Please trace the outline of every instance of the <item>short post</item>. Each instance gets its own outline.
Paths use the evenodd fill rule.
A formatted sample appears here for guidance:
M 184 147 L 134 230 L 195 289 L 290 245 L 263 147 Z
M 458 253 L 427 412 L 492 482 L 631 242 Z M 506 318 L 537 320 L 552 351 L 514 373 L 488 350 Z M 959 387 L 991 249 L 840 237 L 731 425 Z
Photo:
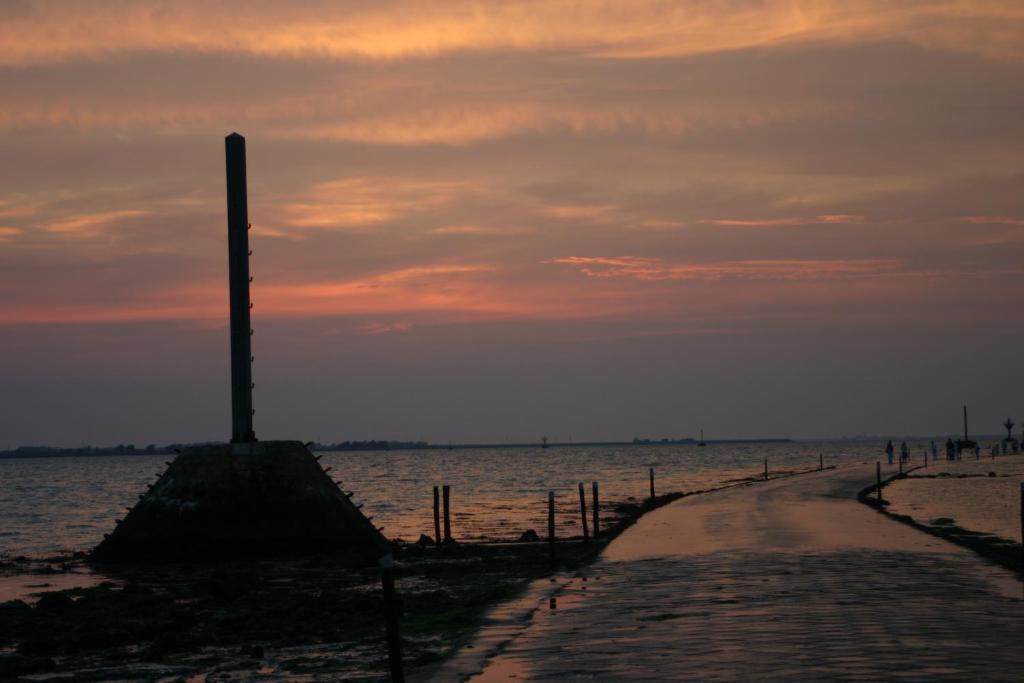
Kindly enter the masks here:
M 597 481 L 592 482 L 592 483 L 592 507 L 593 529 L 593 535 L 595 539 L 599 536 L 599 486 Z
M 768 482 L 769 476 L 768 464 L 768 460 L 766 457 L 764 460 L 764 480 Z
M 655 498 L 655 490 L 654 467 L 649 468 L 649 477 L 650 495 L 650 499 L 653 501 Z
M 903 471 L 903 458 L 901 457 L 898 459 L 899 463 L 899 474 L 902 475 Z
M 819 452 L 819 471 L 823 470 L 823 454 Z
M 554 491 L 548 491 L 548 535 L 549 557 L 551 566 L 555 565 L 556 558 L 555 543 L 555 496 Z
M 589 537 L 588 524 L 586 510 L 584 484 L 580 481 L 578 484 L 578 490 L 580 502 L 580 507 L 582 528 L 583 540 L 585 544 L 589 544 L 590 539 Z
M 383 592 L 389 665 L 392 683 L 404 683 L 404 675 L 402 663 L 401 643 L 399 634 L 398 611 L 395 589 L 393 558 L 390 553 L 379 559 Z
M 882 487 L 881 468 L 880 461 L 876 461 L 876 469 L 877 491 L 877 498 L 880 503 L 882 499 Z
M 923 454 L 923 465 L 926 469 L 928 466 L 928 453 L 926 449 Z
M 443 485 L 443 510 L 444 532 L 444 543 L 450 543 L 452 540 L 451 534 L 450 513 L 450 485 Z
M 440 525 L 440 494 L 439 487 L 435 485 L 433 488 L 433 509 L 435 542 L 437 546 L 441 545 L 442 541 Z

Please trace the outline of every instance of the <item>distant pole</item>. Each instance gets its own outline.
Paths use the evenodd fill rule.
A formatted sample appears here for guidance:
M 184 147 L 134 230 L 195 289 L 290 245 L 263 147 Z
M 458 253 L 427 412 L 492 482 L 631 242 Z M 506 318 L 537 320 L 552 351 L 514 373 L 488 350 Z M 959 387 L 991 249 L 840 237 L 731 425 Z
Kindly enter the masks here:
M 655 498 L 655 484 L 654 467 L 649 468 L 649 477 L 650 495 L 650 499 L 653 501 Z
M 901 453 L 899 459 L 898 457 L 899 467 L 899 474 L 903 474 L 903 458 Z
M 450 543 L 452 540 L 451 534 L 450 513 L 450 485 L 443 485 L 443 507 L 444 529 L 444 543 Z
M 583 540 L 585 544 L 589 544 L 590 539 L 589 536 L 585 497 L 584 482 L 578 482 L 578 490 L 580 502 L 580 508 L 582 528 Z
M 554 491 L 548 491 L 548 535 L 549 557 L 550 564 L 554 566 L 556 560 L 555 541 L 555 496 Z
M 395 589 L 393 561 L 392 554 L 388 553 L 379 560 L 383 592 L 389 665 L 392 683 L 404 683 L 404 676 L 398 618 L 398 610 Z
M 436 545 L 441 546 L 442 540 L 440 526 L 440 502 L 439 487 L 435 485 L 433 488 L 433 503 L 434 531 L 435 541 Z
M 823 470 L 823 454 L 819 452 L 819 470 Z
M 599 486 L 597 481 L 592 482 L 592 483 L 592 506 L 593 528 L 593 535 L 595 539 L 599 536 Z
M 245 140 L 240 134 L 233 133 L 225 138 L 227 190 L 229 273 L 232 424 L 232 443 L 250 443 L 256 441 L 253 426 L 251 355 L 250 281 L 248 231 Z
M 764 460 L 764 480 L 768 482 L 769 476 L 768 464 L 768 460 L 766 457 Z
M 879 503 L 882 499 L 882 489 L 881 466 L 880 461 L 876 461 L 876 469 L 877 491 L 877 496 Z

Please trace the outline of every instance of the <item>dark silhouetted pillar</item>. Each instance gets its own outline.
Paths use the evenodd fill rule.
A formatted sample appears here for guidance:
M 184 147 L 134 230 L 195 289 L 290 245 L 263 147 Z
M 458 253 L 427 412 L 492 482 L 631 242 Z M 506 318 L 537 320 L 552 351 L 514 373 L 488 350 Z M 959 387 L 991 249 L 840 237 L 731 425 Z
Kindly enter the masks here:
M 253 426 L 251 356 L 251 334 L 249 282 L 249 261 L 245 138 L 234 132 L 225 138 L 227 194 L 230 303 L 230 329 L 232 412 L 232 443 L 247 443 L 256 441 Z

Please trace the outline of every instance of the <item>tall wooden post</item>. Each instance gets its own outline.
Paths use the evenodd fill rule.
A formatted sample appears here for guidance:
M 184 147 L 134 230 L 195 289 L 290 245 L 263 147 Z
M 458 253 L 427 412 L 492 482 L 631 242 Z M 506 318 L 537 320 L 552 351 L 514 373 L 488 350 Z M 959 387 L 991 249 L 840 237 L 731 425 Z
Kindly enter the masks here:
M 593 528 L 593 535 L 595 539 L 599 536 L 599 485 L 597 481 L 593 481 L 592 484 L 592 506 Z
M 247 203 L 245 139 L 237 133 L 233 133 L 225 138 L 227 193 L 230 311 L 231 384 L 232 408 L 232 443 L 250 443 L 256 441 L 253 425 L 251 354 L 250 284 Z
M 434 526 L 435 545 L 440 546 L 442 541 L 440 526 L 440 511 L 439 488 L 438 486 L 433 486 L 433 504 Z
M 882 485 L 881 470 L 880 461 L 876 461 L 876 476 L 877 498 L 880 503 L 882 499 Z
M 653 501 L 655 498 L 655 485 L 654 468 L 649 468 L 649 479 L 650 499 Z
M 590 539 L 589 536 L 587 516 L 586 512 L 585 493 L 583 481 L 578 483 L 578 489 L 580 502 L 581 524 L 584 544 L 589 544 Z
M 444 533 L 443 543 L 452 543 L 450 515 L 450 485 L 443 485 L 443 511 Z
M 548 535 L 549 559 L 551 566 L 554 566 L 556 561 L 555 536 L 555 496 L 554 491 L 548 491 Z
M 381 574 L 385 616 L 389 666 L 392 683 L 404 683 L 404 673 L 402 659 L 401 642 L 399 632 L 399 608 L 395 588 L 393 559 L 390 553 L 379 559 Z

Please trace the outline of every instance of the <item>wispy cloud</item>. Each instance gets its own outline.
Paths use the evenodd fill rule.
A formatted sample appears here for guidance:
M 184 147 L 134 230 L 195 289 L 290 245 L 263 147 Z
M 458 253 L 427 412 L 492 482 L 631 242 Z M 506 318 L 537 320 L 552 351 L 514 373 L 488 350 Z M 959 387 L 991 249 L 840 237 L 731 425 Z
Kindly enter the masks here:
M 980 216 L 968 216 L 960 218 L 959 221 L 963 223 L 982 225 L 996 225 L 1019 226 L 1024 226 L 1024 218 L 1018 218 L 1002 215 L 984 215 Z
M 756 219 L 701 219 L 698 223 L 733 227 L 764 227 L 847 224 L 860 224 L 865 222 L 865 217 L 860 215 L 836 214 L 827 214 L 811 217 Z
M 296 200 L 286 200 L 275 208 L 279 225 L 286 228 L 314 229 L 361 230 L 411 214 L 421 214 L 433 211 L 469 192 L 473 186 L 467 181 L 441 181 L 377 177 L 356 177 L 316 184 Z
M 364 334 L 374 335 L 406 332 L 414 327 L 413 323 L 406 321 L 397 321 L 393 322 L 370 322 L 359 327 L 360 331 Z
M 898 40 L 933 48 L 965 51 L 1003 59 L 1021 59 L 1018 22 L 1024 17 L 1024 10 L 1013 0 L 940 1 L 893 3 L 880 0 L 764 0 L 754 3 L 701 2 L 677 5 L 657 0 L 634 0 L 626 5 L 601 0 L 588 3 L 560 0 L 538 3 L 521 0 L 464 1 L 442 3 L 313 3 L 302 6 L 230 3 L 179 2 L 172 13 L 146 3 L 96 2 L 83 5 L 34 2 L 26 10 L 8 9 L 0 26 L 0 43 L 5 45 L 1 61 L 8 65 L 38 64 L 77 58 L 107 59 L 119 54 L 143 51 L 240 53 L 289 58 L 326 59 L 405 59 L 468 51 L 565 50 L 630 59 L 701 54 L 773 45 L 796 45 L 816 42 Z
M 674 280 L 723 280 L 730 279 L 753 280 L 827 280 L 840 278 L 867 277 L 893 271 L 898 264 L 895 260 L 879 259 L 841 259 L 835 260 L 813 259 L 770 259 L 726 261 L 711 263 L 671 263 L 659 258 L 626 256 L 612 257 L 593 257 L 571 256 L 551 260 L 547 263 L 563 264 L 577 267 L 586 276 L 598 278 L 626 278 L 649 281 Z
M 44 223 L 41 227 L 44 231 L 69 236 L 83 238 L 93 237 L 104 234 L 124 220 L 146 215 L 150 212 L 139 210 L 116 210 L 96 213 L 77 214 Z

